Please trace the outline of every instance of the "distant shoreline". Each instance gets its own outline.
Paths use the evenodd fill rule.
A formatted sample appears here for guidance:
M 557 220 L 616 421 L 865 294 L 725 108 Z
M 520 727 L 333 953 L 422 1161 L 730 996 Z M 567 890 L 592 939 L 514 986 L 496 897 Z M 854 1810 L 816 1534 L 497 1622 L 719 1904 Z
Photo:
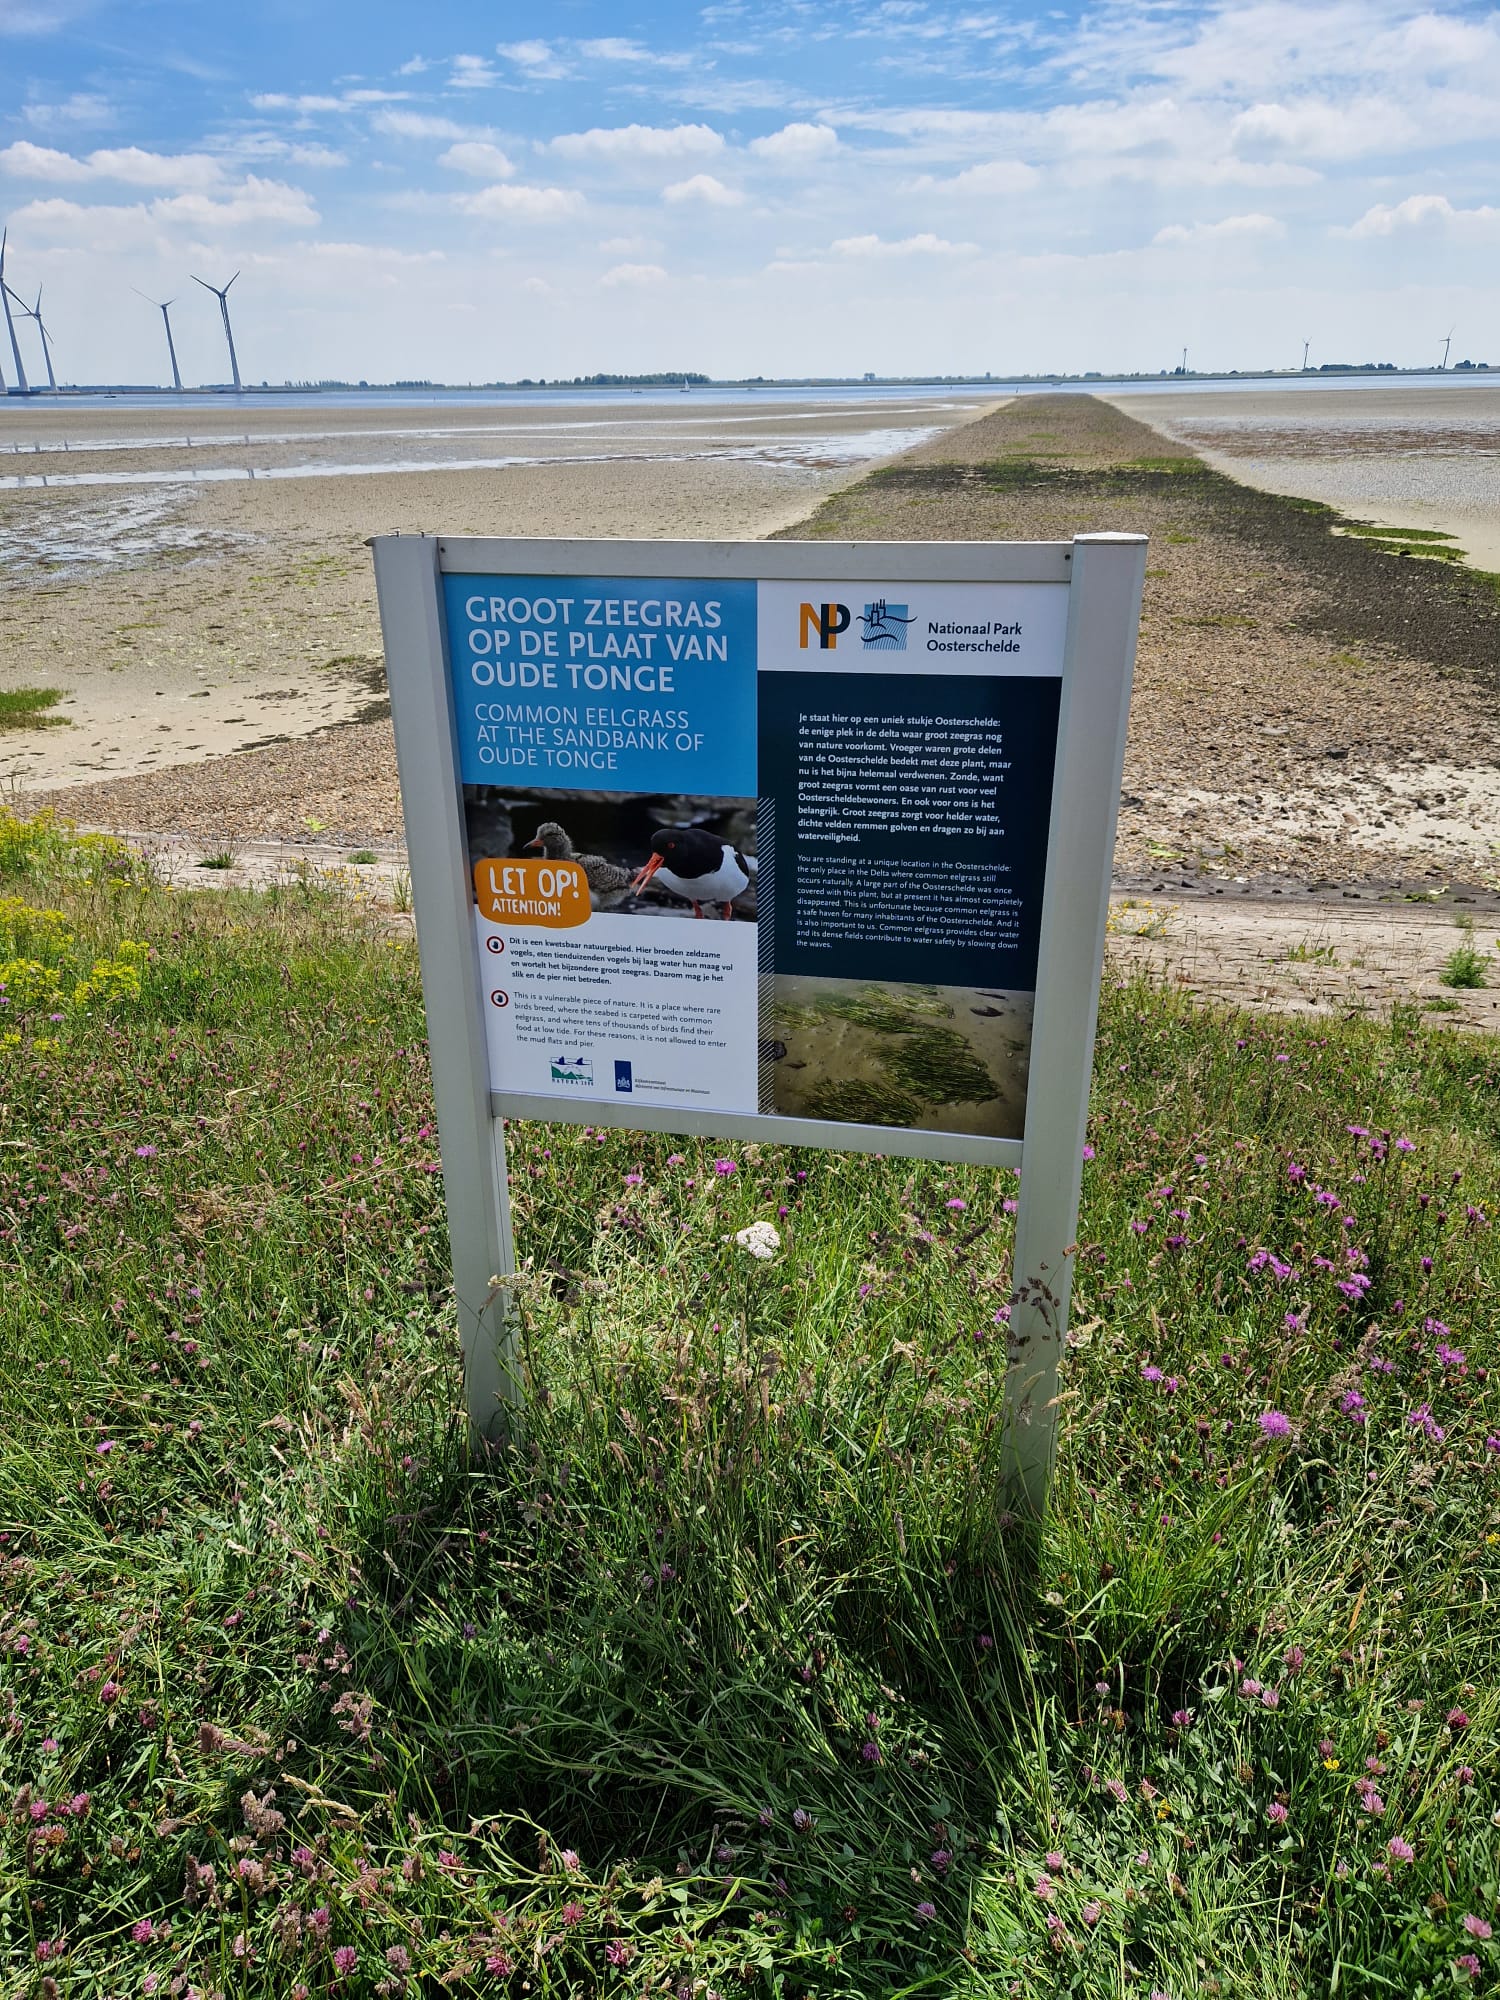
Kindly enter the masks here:
M 1347 383 L 1420 383 L 1446 386 L 1500 380 L 1500 364 L 1475 363 L 1447 368 L 1401 368 L 1379 364 L 1325 365 L 1317 369 L 1024 374 L 1005 375 L 815 376 L 764 378 L 695 378 L 685 393 L 677 380 L 644 378 L 606 382 L 527 380 L 478 384 L 328 382 L 233 385 L 204 384 L 178 391 L 151 384 L 62 385 L 56 390 L 6 386 L 0 408 L 127 402 L 179 406 L 370 399 L 394 402 L 578 397 L 592 402 L 688 394 L 707 399 L 726 394 L 798 395 L 843 392 L 973 391 L 1008 395 L 1041 392 L 1120 393 L 1266 384 L 1282 387 L 1327 388 Z

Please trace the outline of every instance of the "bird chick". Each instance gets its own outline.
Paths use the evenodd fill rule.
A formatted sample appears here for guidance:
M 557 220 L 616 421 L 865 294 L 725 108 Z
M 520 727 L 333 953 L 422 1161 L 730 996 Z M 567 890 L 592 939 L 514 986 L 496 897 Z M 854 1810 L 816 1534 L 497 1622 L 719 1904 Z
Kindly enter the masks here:
M 597 854 L 578 854 L 567 831 L 556 821 L 546 821 L 539 826 L 535 837 L 525 844 L 527 851 L 538 851 L 548 860 L 571 860 L 581 868 L 589 887 L 592 907 L 596 910 L 613 908 L 623 901 L 631 886 L 633 872 Z

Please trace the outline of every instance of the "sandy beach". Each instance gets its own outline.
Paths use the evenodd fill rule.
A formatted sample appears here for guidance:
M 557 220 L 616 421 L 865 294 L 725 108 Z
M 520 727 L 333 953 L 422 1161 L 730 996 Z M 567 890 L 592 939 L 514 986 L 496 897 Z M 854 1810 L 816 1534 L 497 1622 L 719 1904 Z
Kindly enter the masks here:
M 332 725 L 375 721 L 385 712 L 382 662 L 367 537 L 393 531 L 622 537 L 758 537 L 801 518 L 826 494 L 880 461 L 973 416 L 987 401 L 973 396 L 715 403 L 697 398 L 552 406 L 253 407 L 4 406 L 0 425 L 0 686 L 57 688 L 64 727 L 0 734 L 0 779 L 31 793 L 205 763 L 249 748 L 301 740 Z M 174 779 L 183 827 L 194 823 L 203 774 Z M 312 807 L 256 831 L 298 832 Z

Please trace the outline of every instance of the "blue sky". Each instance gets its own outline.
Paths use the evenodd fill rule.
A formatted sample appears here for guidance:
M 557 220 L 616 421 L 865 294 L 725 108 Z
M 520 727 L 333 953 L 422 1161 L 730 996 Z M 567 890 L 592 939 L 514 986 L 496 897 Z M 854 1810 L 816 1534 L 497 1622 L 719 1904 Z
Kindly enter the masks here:
M 1430 362 L 1455 324 L 1454 357 L 1500 359 L 1500 11 L 1472 6 L 1147 0 L 1057 8 L 915 0 L 725 0 L 706 6 L 407 6 L 177 0 L 0 0 L 0 212 L 10 223 L 9 281 L 29 297 L 39 284 L 63 379 L 162 379 L 161 321 L 130 289 L 170 297 L 185 379 L 224 378 L 216 303 L 189 282 L 243 271 L 231 297 L 246 378 L 478 379 L 680 367 L 735 374 L 1162 368 L 1186 347 L 1197 367 L 1253 367 L 1332 358 Z

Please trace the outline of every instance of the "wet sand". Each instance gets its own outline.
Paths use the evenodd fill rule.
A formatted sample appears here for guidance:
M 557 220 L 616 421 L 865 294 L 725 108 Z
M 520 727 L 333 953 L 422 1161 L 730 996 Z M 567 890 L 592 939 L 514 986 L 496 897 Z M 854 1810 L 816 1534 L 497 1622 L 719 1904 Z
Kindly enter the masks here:
M 367 537 L 387 531 L 626 537 L 756 537 L 786 525 L 878 461 L 973 415 L 986 399 L 960 397 L 715 404 L 705 399 L 548 407 L 255 408 L 7 407 L 0 415 L 0 686 L 60 689 L 62 727 L 0 733 L 0 782 L 33 794 L 155 771 L 178 771 L 183 826 L 217 791 L 202 764 L 260 745 L 302 740 L 332 725 L 378 721 L 386 705 Z M 323 814 L 313 800 L 262 832 L 292 835 Z M 361 836 L 395 831 L 386 813 Z M 349 783 L 357 788 L 368 768 L 358 758 Z
M 1128 396 L 1115 406 L 1188 445 L 1226 475 L 1260 490 L 1321 501 L 1365 523 L 1436 531 L 1453 536 L 1473 566 L 1500 573 L 1500 377 L 1464 375 L 1439 388 L 1373 382 L 1357 390 L 1257 390 Z
M 108 639 L 177 666 L 191 700 L 211 645 L 238 671 L 254 665 L 271 696 L 282 686 L 303 704 L 322 673 L 350 707 L 378 701 L 379 652 L 363 535 L 375 526 L 526 527 L 532 532 L 778 532 L 833 539 L 1047 539 L 1099 528 L 1144 529 L 1152 538 L 1116 860 L 1121 885 L 1150 895 L 1470 897 L 1487 909 L 1500 889 L 1500 594 L 1461 568 L 1401 560 L 1342 534 L 1328 515 L 1222 477 L 1179 441 L 1137 420 L 1138 396 L 1124 409 L 1087 397 L 1026 395 L 859 478 L 844 468 L 685 460 L 297 481 L 202 491 L 219 532 L 262 537 L 253 556 L 191 558 L 156 571 L 125 565 L 100 600 L 116 619 Z M 320 837 L 350 847 L 394 847 L 402 829 L 389 723 L 376 720 L 301 734 L 227 759 L 163 746 L 159 768 L 120 782 L 44 793 L 82 822 L 191 836 L 209 849 Z M 10 679 L 38 679 L 34 661 L 75 643 L 68 620 L 101 616 L 94 589 L 68 584 L 20 597 L 34 643 L 6 654 Z M 126 630 L 121 606 L 150 603 L 155 628 Z M 315 556 L 300 537 L 323 534 Z

